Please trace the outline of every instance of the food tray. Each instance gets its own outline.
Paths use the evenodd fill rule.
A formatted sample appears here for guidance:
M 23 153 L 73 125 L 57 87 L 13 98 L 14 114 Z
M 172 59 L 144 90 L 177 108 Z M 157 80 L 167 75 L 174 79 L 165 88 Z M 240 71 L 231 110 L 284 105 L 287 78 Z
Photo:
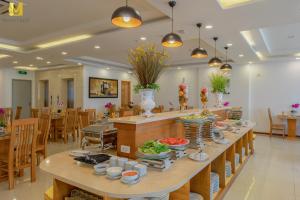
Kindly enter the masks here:
M 106 161 L 110 159 L 111 156 L 107 154 L 98 154 L 96 155 L 90 155 L 79 157 L 74 158 L 74 160 L 90 165 L 95 165 Z

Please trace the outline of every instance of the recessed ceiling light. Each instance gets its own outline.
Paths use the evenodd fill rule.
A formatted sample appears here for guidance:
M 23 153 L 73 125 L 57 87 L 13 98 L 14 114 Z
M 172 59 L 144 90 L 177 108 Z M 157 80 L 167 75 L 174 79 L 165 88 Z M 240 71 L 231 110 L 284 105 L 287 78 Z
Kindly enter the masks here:
M 228 43 L 227 46 L 228 47 L 230 47 L 234 45 L 232 43 Z
M 300 57 L 295 58 L 298 60 L 300 60 Z
M 177 67 L 177 70 L 181 70 L 182 68 L 181 67 Z
M 31 64 L 28 66 L 32 67 L 35 65 Z
M 293 54 L 295 55 L 293 56 L 300 57 L 300 53 L 295 53 L 297 54 Z
M 43 58 L 38 56 L 37 58 L 36 56 L 36 60 L 45 60 Z
M 129 74 L 130 74 L 134 73 L 131 71 L 126 72 Z
M 244 57 L 244 55 L 243 54 L 239 54 L 239 57 Z
M 51 62 L 49 61 L 45 62 L 48 64 L 51 64 Z
M 63 55 L 67 55 L 68 53 L 64 51 L 60 53 Z
M 79 65 L 79 66 L 83 64 L 79 62 L 79 63 L 76 64 Z
M 18 51 L 18 52 L 22 50 L 20 47 L 12 45 L 4 44 L 5 43 L 0 43 L 0 49 L 3 49 L 13 51 Z
M 82 34 L 84 35 L 80 35 L 76 36 L 63 39 L 54 41 L 41 44 L 37 45 L 38 48 L 48 48 L 61 45 L 74 42 L 86 39 L 92 37 L 92 35 L 88 34 Z
M 18 61 L 13 61 L 13 64 L 18 64 Z
M 94 47 L 95 49 L 99 49 L 102 48 L 98 45 L 95 45 Z
M 217 0 L 219 4 L 222 8 L 223 9 L 227 9 L 235 7 L 244 5 L 250 3 L 254 2 L 254 0 Z
M 37 67 L 33 67 L 21 66 L 17 66 L 13 68 L 23 70 L 33 71 L 39 69 Z
M 110 67 L 106 67 L 106 70 L 110 70 Z
M 144 37 L 140 37 L 140 40 L 145 41 L 147 40 L 147 38 L 143 36 Z
M 205 28 L 208 29 L 212 29 L 214 27 L 211 25 L 206 25 Z
M 10 57 L 12 56 L 5 54 L 0 54 L 0 59 Z
M 253 64 L 253 62 L 251 61 L 249 61 L 248 64 Z

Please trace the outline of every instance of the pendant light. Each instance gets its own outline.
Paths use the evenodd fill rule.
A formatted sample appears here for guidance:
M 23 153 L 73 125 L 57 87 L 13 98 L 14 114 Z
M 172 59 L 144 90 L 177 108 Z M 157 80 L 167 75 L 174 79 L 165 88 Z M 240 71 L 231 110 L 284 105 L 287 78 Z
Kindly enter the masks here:
M 218 39 L 218 37 L 214 37 L 213 39 L 215 42 L 215 57 L 214 57 L 211 59 L 210 60 L 208 63 L 209 66 L 212 67 L 220 67 L 222 65 L 222 61 L 216 56 L 216 43 Z
M 201 48 L 201 31 L 200 31 L 202 24 L 200 23 L 198 23 L 197 26 L 199 29 L 199 44 L 198 48 L 196 48 L 192 51 L 191 56 L 191 57 L 196 58 L 204 58 L 208 57 L 207 51 L 205 49 Z
M 164 47 L 179 47 L 183 45 L 183 43 L 179 35 L 173 32 L 173 10 L 174 6 L 175 8 L 176 2 L 175 0 L 171 0 L 170 2 L 169 0 L 169 5 L 172 9 L 172 19 L 171 17 L 172 23 L 172 32 L 170 33 L 169 33 L 163 37 L 162 42 L 161 42 Z
M 232 70 L 232 66 L 229 64 L 228 63 L 227 54 L 229 46 L 228 48 L 227 46 L 225 47 L 224 48 L 226 52 L 226 63 L 221 66 L 220 69 L 224 71 L 228 71 Z
M 139 27 L 142 23 L 142 19 L 139 12 L 133 8 L 128 6 L 128 0 L 126 0 L 126 5 L 119 8 L 114 11 L 111 18 L 111 22 L 115 25 L 122 28 L 132 28 Z

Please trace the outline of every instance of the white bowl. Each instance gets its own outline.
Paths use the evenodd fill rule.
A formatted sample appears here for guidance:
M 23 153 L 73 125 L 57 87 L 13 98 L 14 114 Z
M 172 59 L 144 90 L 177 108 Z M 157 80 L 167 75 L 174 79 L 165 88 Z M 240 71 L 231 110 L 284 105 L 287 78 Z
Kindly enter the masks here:
M 122 179 L 127 182 L 130 182 L 136 180 L 139 176 L 139 172 L 134 170 L 126 170 L 128 171 L 124 171 L 122 174 Z M 129 173 L 133 173 L 135 175 L 129 175 Z
M 94 168 L 95 172 L 98 173 L 102 173 L 106 172 L 106 171 L 109 166 L 108 164 L 101 163 L 94 166 Z
M 108 176 L 112 177 L 116 177 L 121 176 L 123 169 L 120 167 L 110 167 L 106 169 L 106 172 Z

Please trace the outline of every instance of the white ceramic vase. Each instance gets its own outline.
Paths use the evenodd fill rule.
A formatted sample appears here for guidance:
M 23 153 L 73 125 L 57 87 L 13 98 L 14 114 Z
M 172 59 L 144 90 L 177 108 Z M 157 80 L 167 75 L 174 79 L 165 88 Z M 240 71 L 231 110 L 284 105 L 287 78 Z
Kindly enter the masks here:
M 150 117 L 153 116 L 153 112 L 152 114 L 151 110 L 156 107 L 154 106 L 156 105 L 154 101 L 154 90 L 150 89 L 144 89 L 140 91 L 141 97 L 141 107 L 145 112 L 142 114 L 146 117 Z
M 223 93 L 217 92 L 219 93 L 215 93 L 216 103 L 216 107 L 222 107 L 223 106 L 222 102 L 223 104 Z

